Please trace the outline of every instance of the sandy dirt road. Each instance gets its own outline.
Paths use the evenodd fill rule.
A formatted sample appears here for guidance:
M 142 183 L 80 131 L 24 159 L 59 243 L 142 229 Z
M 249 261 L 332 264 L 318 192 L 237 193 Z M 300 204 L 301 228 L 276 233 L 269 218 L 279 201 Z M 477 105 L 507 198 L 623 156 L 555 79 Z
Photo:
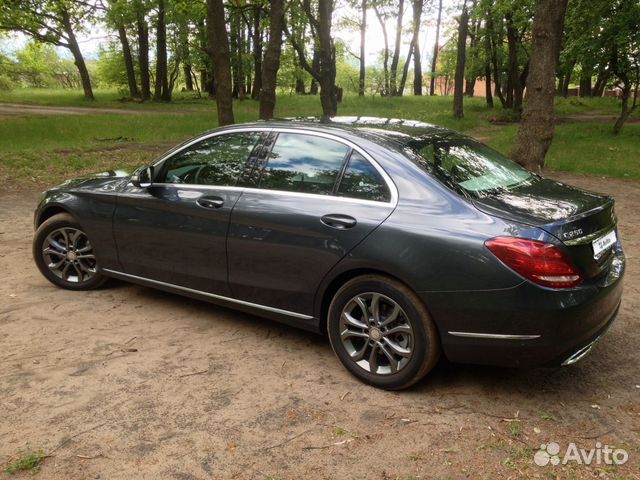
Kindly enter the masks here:
M 617 322 L 590 356 L 573 367 L 557 369 L 515 370 L 449 364 L 444 360 L 424 381 L 409 391 L 392 394 L 362 385 L 341 368 L 324 338 L 212 305 L 119 282 L 97 291 L 77 293 L 56 289 L 38 273 L 31 259 L 32 213 L 38 192 L 11 192 L 0 195 L 0 441 L 0 465 L 3 469 L 26 449 L 42 449 L 48 454 L 36 478 L 57 479 L 169 478 L 183 480 L 205 478 L 365 478 L 374 479 L 453 478 L 640 478 L 640 186 L 638 182 L 555 174 L 564 181 L 616 195 L 621 232 L 628 257 L 625 298 Z M 630 457 L 623 466 L 591 465 L 535 466 L 532 455 L 548 440 L 592 450 L 598 442 L 626 449 Z M 0 478 L 33 478 L 29 472 L 10 477 L 2 471 Z

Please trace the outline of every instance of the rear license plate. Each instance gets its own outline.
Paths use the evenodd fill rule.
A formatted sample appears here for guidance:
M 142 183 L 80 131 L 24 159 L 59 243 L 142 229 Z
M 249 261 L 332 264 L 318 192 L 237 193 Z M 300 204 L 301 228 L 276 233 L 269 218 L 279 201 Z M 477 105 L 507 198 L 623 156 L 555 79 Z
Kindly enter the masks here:
M 594 254 L 594 258 L 598 258 L 609 248 L 616 243 L 617 239 L 615 229 L 607 234 L 593 241 L 592 243 Z

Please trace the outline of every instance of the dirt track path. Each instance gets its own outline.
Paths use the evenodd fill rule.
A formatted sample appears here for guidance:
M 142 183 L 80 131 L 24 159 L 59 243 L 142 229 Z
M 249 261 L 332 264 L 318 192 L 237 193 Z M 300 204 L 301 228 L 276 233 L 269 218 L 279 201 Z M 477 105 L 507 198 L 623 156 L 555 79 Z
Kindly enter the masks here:
M 159 113 L 158 111 L 148 110 L 143 110 L 112 108 L 81 107 L 59 106 L 49 106 L 5 103 L 0 103 L 0 116 L 29 115 L 87 115 L 108 114 L 131 115 L 142 115 L 152 113 Z
M 341 368 L 325 339 L 244 314 L 141 287 L 113 282 L 109 288 L 87 293 L 75 293 L 54 288 L 42 278 L 31 261 L 32 210 L 38 194 L 26 192 L 0 195 L 0 261 L 4 280 L 0 285 L 0 468 L 28 446 L 49 453 L 37 478 L 55 479 L 202 478 L 366 478 L 373 479 L 438 478 L 513 478 L 558 476 L 562 478 L 640 478 L 640 227 L 640 183 L 564 175 L 553 175 L 578 185 L 617 195 L 620 229 L 628 257 L 625 298 L 618 320 L 590 357 L 570 368 L 526 371 L 455 365 L 443 361 L 427 379 L 410 391 L 391 394 L 361 384 Z M 596 441 L 627 449 L 631 458 L 625 466 L 591 466 L 537 467 L 533 462 L 534 451 L 547 440 L 593 449 Z

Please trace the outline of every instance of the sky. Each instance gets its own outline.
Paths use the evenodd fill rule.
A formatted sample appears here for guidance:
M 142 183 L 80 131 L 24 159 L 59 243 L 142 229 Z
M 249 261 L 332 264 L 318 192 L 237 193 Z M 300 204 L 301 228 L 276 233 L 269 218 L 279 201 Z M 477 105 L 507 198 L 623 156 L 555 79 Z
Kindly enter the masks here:
M 420 47 L 423 63 L 431 57 L 435 40 L 435 36 L 437 13 L 437 0 L 427 0 L 423 14 L 423 20 L 420 37 Z M 78 40 L 84 56 L 88 59 L 93 59 L 97 58 L 100 46 L 116 38 L 115 32 L 108 32 L 100 25 L 92 25 L 84 31 L 77 34 Z M 379 54 L 384 48 L 383 31 L 373 10 L 369 10 L 367 15 L 368 25 L 366 35 L 366 65 L 373 65 L 378 62 Z M 345 16 L 358 17 L 359 13 L 348 8 L 341 8 L 336 11 L 332 34 L 336 38 L 342 39 L 353 53 L 359 54 L 359 48 L 360 38 L 358 30 L 351 30 L 340 27 L 341 21 Z M 456 8 L 458 2 L 454 0 L 443 0 L 443 10 L 440 45 L 446 40 Z M 2 42 L 2 50 L 9 51 L 19 49 L 26 43 L 27 39 L 23 34 L 12 34 L 10 38 Z M 393 50 L 395 38 L 395 19 L 386 21 L 389 41 L 389 48 Z M 411 1 L 406 0 L 404 19 L 405 28 L 410 27 L 412 19 Z M 410 34 L 404 34 L 401 52 L 401 58 L 406 58 L 408 51 L 410 38 Z M 60 55 L 66 58 L 71 58 L 67 49 L 59 48 Z

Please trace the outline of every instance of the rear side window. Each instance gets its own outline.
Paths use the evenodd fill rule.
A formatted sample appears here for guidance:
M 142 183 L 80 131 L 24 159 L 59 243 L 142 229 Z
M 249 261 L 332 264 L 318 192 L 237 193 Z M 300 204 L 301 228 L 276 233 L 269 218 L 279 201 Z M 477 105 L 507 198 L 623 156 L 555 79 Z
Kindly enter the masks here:
M 198 142 L 172 156 L 164 164 L 164 176 L 161 181 L 177 184 L 192 184 L 222 186 L 234 186 L 251 152 L 261 136 L 261 132 L 236 132 L 215 136 Z
M 280 133 L 271 152 L 265 169 L 260 182 L 260 187 L 266 189 L 332 195 L 337 177 L 342 167 L 349 149 L 346 145 L 326 138 L 311 135 L 290 133 Z
M 342 178 L 338 190 L 338 195 L 341 196 L 377 201 L 390 201 L 390 193 L 387 185 L 378 170 L 359 153 L 354 150 L 349 161 L 348 165 Z

